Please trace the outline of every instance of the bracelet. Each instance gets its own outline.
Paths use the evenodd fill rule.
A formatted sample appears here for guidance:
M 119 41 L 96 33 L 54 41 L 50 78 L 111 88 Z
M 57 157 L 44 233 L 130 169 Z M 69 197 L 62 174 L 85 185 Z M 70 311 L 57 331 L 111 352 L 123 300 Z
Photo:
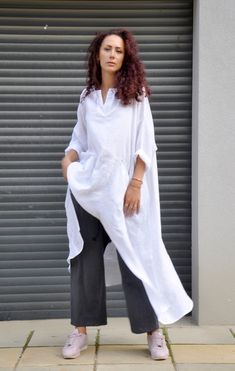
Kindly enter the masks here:
M 138 181 L 142 184 L 144 182 L 142 180 L 135 177 L 132 177 L 132 179 Z
M 137 183 L 134 181 L 134 182 L 133 184 L 133 180 L 135 180 L 134 178 L 133 177 L 130 183 L 130 186 L 137 189 L 140 189 L 142 185 L 142 181 L 138 180 L 140 181 Z

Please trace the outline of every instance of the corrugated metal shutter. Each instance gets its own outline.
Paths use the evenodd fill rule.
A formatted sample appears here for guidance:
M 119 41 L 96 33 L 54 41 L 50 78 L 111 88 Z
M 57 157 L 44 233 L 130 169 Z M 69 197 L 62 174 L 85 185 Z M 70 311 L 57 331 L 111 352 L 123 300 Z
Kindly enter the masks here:
M 191 269 L 191 99 L 192 0 L 140 1 L 80 1 L 38 0 L 34 1 L 0 0 L 0 148 L 0 208 L 0 269 L 0 319 L 52 318 L 69 316 L 69 278 L 67 270 L 67 243 L 64 206 L 65 185 L 61 176 L 60 161 L 76 120 L 76 108 L 80 92 L 85 84 L 84 53 L 95 31 L 115 27 L 127 27 L 136 35 L 152 89 L 151 104 L 155 121 L 157 138 L 163 237 L 167 248 L 186 289 L 190 295 Z M 125 315 L 125 303 L 119 286 L 108 291 L 108 301 L 109 315 Z

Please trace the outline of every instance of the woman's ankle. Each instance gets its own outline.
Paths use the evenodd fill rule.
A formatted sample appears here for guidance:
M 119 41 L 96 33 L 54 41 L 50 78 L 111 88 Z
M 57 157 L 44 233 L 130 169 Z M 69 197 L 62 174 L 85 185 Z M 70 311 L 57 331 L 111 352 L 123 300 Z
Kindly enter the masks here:
M 76 327 L 74 328 L 78 329 L 79 333 L 86 334 L 87 334 L 86 327 Z
M 161 332 L 160 328 L 158 328 L 152 331 L 147 332 L 148 335 L 152 335 L 152 333 L 157 332 L 161 333 Z

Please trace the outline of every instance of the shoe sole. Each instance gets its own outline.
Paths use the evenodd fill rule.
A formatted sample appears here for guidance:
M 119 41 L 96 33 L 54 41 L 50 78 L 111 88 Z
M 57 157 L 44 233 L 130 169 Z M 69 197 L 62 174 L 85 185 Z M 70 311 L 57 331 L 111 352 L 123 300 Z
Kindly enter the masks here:
M 160 357 L 152 357 L 152 356 L 150 357 L 154 360 L 164 360 L 168 359 L 169 355 L 168 353 L 168 355 Z
M 166 356 L 159 357 L 161 356 L 157 357 L 151 356 L 151 354 L 150 352 L 151 359 L 156 360 L 165 360 L 169 358 L 169 354 L 168 352 Z
M 154 360 L 165 360 L 169 357 L 150 357 Z
M 63 358 L 66 359 L 74 359 L 80 356 L 80 352 L 87 349 L 89 347 L 87 346 L 83 346 L 85 347 L 81 348 L 79 353 L 75 355 L 71 356 L 64 356 L 63 354 Z

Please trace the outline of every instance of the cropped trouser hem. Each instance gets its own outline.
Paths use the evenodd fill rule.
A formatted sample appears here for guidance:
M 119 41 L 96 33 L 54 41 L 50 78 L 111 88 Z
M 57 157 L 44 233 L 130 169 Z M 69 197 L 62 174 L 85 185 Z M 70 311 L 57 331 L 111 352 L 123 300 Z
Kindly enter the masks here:
M 142 328 L 136 329 L 138 328 L 132 328 L 131 326 L 131 329 L 132 333 L 136 334 L 140 334 L 150 332 L 156 331 L 154 330 L 159 329 L 159 325 L 156 324 L 154 327 L 148 327 Z
M 107 325 L 107 319 L 102 321 L 98 320 L 99 321 L 92 321 L 94 320 L 90 321 L 84 320 L 81 319 L 79 322 L 75 322 L 71 321 L 71 325 L 75 326 L 76 327 L 81 327 L 96 326 L 100 326 Z

